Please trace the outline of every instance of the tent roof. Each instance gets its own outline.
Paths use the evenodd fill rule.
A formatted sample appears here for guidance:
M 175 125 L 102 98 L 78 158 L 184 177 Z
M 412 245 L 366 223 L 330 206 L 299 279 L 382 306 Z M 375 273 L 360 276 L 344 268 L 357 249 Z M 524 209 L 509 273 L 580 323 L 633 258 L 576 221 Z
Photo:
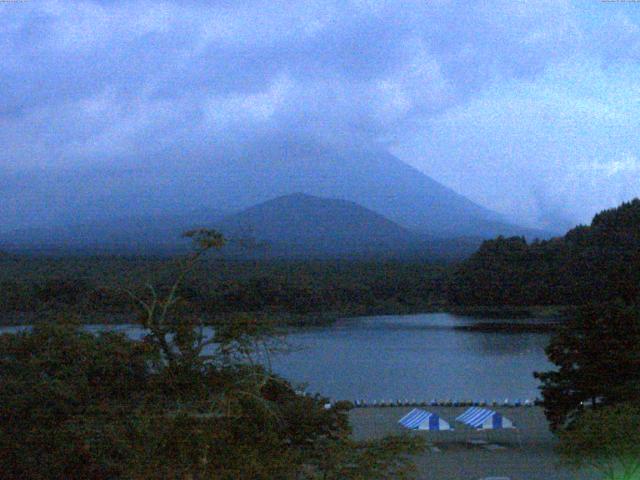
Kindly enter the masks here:
M 425 424 L 425 422 L 430 425 L 432 421 L 438 422 L 441 418 L 437 415 L 417 408 L 412 410 L 406 415 L 399 420 L 399 423 L 407 428 L 416 429 Z
M 485 422 L 490 419 L 494 419 L 499 421 L 493 421 L 490 428 L 510 428 L 513 426 L 512 422 L 505 418 L 503 418 L 501 414 L 492 410 L 478 407 L 471 407 L 455 419 L 458 421 L 474 428 L 479 428 L 486 427 Z

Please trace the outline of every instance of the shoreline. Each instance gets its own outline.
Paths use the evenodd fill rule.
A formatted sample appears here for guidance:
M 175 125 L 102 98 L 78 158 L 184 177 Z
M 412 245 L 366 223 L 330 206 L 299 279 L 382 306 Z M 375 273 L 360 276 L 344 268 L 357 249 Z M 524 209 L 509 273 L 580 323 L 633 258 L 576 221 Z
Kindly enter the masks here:
M 438 415 L 456 430 L 436 432 L 408 430 L 398 425 L 398 420 L 412 409 L 412 407 L 371 408 L 354 409 L 349 412 L 350 423 L 353 427 L 353 437 L 357 440 L 369 440 L 396 434 L 417 435 L 426 439 L 428 446 L 426 451 L 412 457 L 416 464 L 418 479 L 459 480 L 476 480 L 483 477 L 502 476 L 515 480 L 596 480 L 598 476 L 588 471 L 575 472 L 563 464 L 555 451 L 557 439 L 550 431 L 542 408 L 537 406 L 522 408 L 489 407 L 513 421 L 518 430 L 473 431 L 454 420 L 469 407 L 430 407 L 424 409 Z
M 205 325 L 213 325 L 237 315 L 249 314 L 268 321 L 278 327 L 298 327 L 331 326 L 338 320 L 369 316 L 412 315 L 442 313 L 458 316 L 475 318 L 479 323 L 472 325 L 463 325 L 451 327 L 458 330 L 492 332 L 497 331 L 521 333 L 552 332 L 556 330 L 574 307 L 568 306 L 544 307 L 467 307 L 434 305 L 415 308 L 367 309 L 302 313 L 283 311 L 233 312 L 219 313 L 205 322 Z M 102 323 L 110 325 L 120 325 L 132 323 L 136 316 L 135 312 L 109 311 L 81 312 L 70 308 L 55 308 L 44 311 L 17 311 L 0 313 L 0 326 L 8 327 L 33 324 L 43 317 L 55 318 L 61 314 L 68 313 L 88 319 L 83 323 L 89 324 Z M 522 320 L 531 320 L 526 323 Z M 497 320 L 492 322 L 486 320 Z
M 481 402 L 466 400 L 453 400 L 449 399 L 445 400 L 418 401 L 412 400 L 384 400 L 379 402 L 375 401 L 369 402 L 358 400 L 353 401 L 349 400 L 341 400 L 331 401 L 332 404 L 347 402 L 351 404 L 353 409 L 360 408 L 420 408 L 424 409 L 433 408 L 460 408 L 479 407 L 493 409 L 500 408 L 504 409 L 525 408 L 537 407 L 542 405 L 542 401 L 539 397 L 532 400 L 528 399 L 522 400 L 517 399 L 512 402 L 507 401 L 503 402 Z
M 566 318 L 577 307 L 573 305 L 540 305 L 518 306 L 471 306 L 451 305 L 444 308 L 448 313 L 459 316 L 480 317 L 499 320 L 502 319 L 524 319 L 553 320 L 560 321 Z

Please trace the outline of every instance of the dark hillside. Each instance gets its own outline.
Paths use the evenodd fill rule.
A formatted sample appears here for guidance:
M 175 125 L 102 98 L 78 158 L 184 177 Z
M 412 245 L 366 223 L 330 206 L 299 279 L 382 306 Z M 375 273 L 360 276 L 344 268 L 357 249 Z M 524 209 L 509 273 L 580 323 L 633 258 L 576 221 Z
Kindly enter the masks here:
M 51 172 L 35 175 L 24 174 L 7 178 L 7 182 L 29 186 L 16 192 L 11 202 L 0 206 L 0 242 L 10 232 L 18 229 L 39 228 L 39 244 L 46 240 L 53 225 L 107 225 L 124 214 L 143 219 L 155 213 L 189 217 L 189 211 L 202 209 L 236 212 L 273 199 L 299 192 L 320 197 L 340 199 L 353 202 L 379 214 L 404 228 L 435 238 L 478 237 L 485 239 L 501 235 L 519 235 L 548 238 L 549 233 L 518 227 L 501 216 L 475 203 L 376 146 L 370 145 L 329 145 L 307 137 L 266 135 L 251 141 L 241 141 L 227 147 L 212 143 L 209 148 L 168 151 L 151 158 L 114 158 L 111 162 L 130 162 L 139 166 L 123 172 L 109 182 L 87 182 L 87 186 L 77 183 L 77 178 L 109 178 L 109 172 L 90 168 L 69 172 Z M 57 190 L 74 192 L 73 196 L 52 197 L 49 192 Z M 19 210 L 11 205 L 22 205 Z
M 321 255 L 325 256 L 371 254 L 381 254 L 406 251 L 415 246 L 420 237 L 380 215 L 353 202 L 342 200 L 321 198 L 303 194 L 293 194 L 276 198 L 227 217 L 218 224 L 218 229 L 228 237 L 251 237 L 261 242 L 267 242 L 272 253 L 278 256 L 308 256 Z
M 616 208 L 604 211 L 595 216 L 590 226 L 580 226 L 571 230 L 563 237 L 550 240 L 528 243 L 521 237 L 506 238 L 502 237 L 484 242 L 480 249 L 457 269 L 448 283 L 447 294 L 449 302 L 460 305 L 549 305 L 568 304 L 575 305 L 619 299 L 626 302 L 633 302 L 640 294 L 640 199 L 635 199 Z

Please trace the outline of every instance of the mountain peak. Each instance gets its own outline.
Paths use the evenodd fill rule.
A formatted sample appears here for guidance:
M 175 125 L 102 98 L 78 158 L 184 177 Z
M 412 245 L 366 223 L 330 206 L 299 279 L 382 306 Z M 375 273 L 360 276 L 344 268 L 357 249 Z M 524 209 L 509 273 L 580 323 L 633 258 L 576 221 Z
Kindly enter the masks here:
M 413 233 L 379 214 L 348 200 L 325 198 L 298 192 L 277 197 L 229 216 L 222 220 L 217 226 L 228 237 L 251 237 L 257 240 L 268 242 L 275 251 L 296 252 L 301 255 L 318 255 L 380 253 L 403 250 L 419 238 Z

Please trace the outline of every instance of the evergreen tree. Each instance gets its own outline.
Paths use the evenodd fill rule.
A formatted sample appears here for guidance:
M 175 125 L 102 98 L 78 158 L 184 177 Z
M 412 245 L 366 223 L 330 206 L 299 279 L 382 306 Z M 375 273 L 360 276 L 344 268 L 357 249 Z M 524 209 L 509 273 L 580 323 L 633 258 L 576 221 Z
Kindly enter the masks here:
M 447 283 L 447 300 L 454 305 L 492 306 L 557 305 L 584 305 L 594 302 L 610 302 L 621 300 L 627 303 L 634 303 L 640 295 L 640 198 L 613 209 L 604 211 L 595 216 L 590 226 L 578 226 L 567 233 L 564 237 L 529 243 L 519 237 L 494 239 L 484 242 L 478 251 L 455 269 Z
M 548 358 L 558 368 L 552 371 L 533 374 L 543 382 L 541 388 L 546 415 L 553 429 L 563 428 L 571 424 L 584 410 L 584 403 L 591 405 L 595 408 L 630 401 L 640 400 L 640 315 L 637 308 L 618 303 L 613 304 L 583 307 L 568 321 L 552 340 L 546 351 Z

